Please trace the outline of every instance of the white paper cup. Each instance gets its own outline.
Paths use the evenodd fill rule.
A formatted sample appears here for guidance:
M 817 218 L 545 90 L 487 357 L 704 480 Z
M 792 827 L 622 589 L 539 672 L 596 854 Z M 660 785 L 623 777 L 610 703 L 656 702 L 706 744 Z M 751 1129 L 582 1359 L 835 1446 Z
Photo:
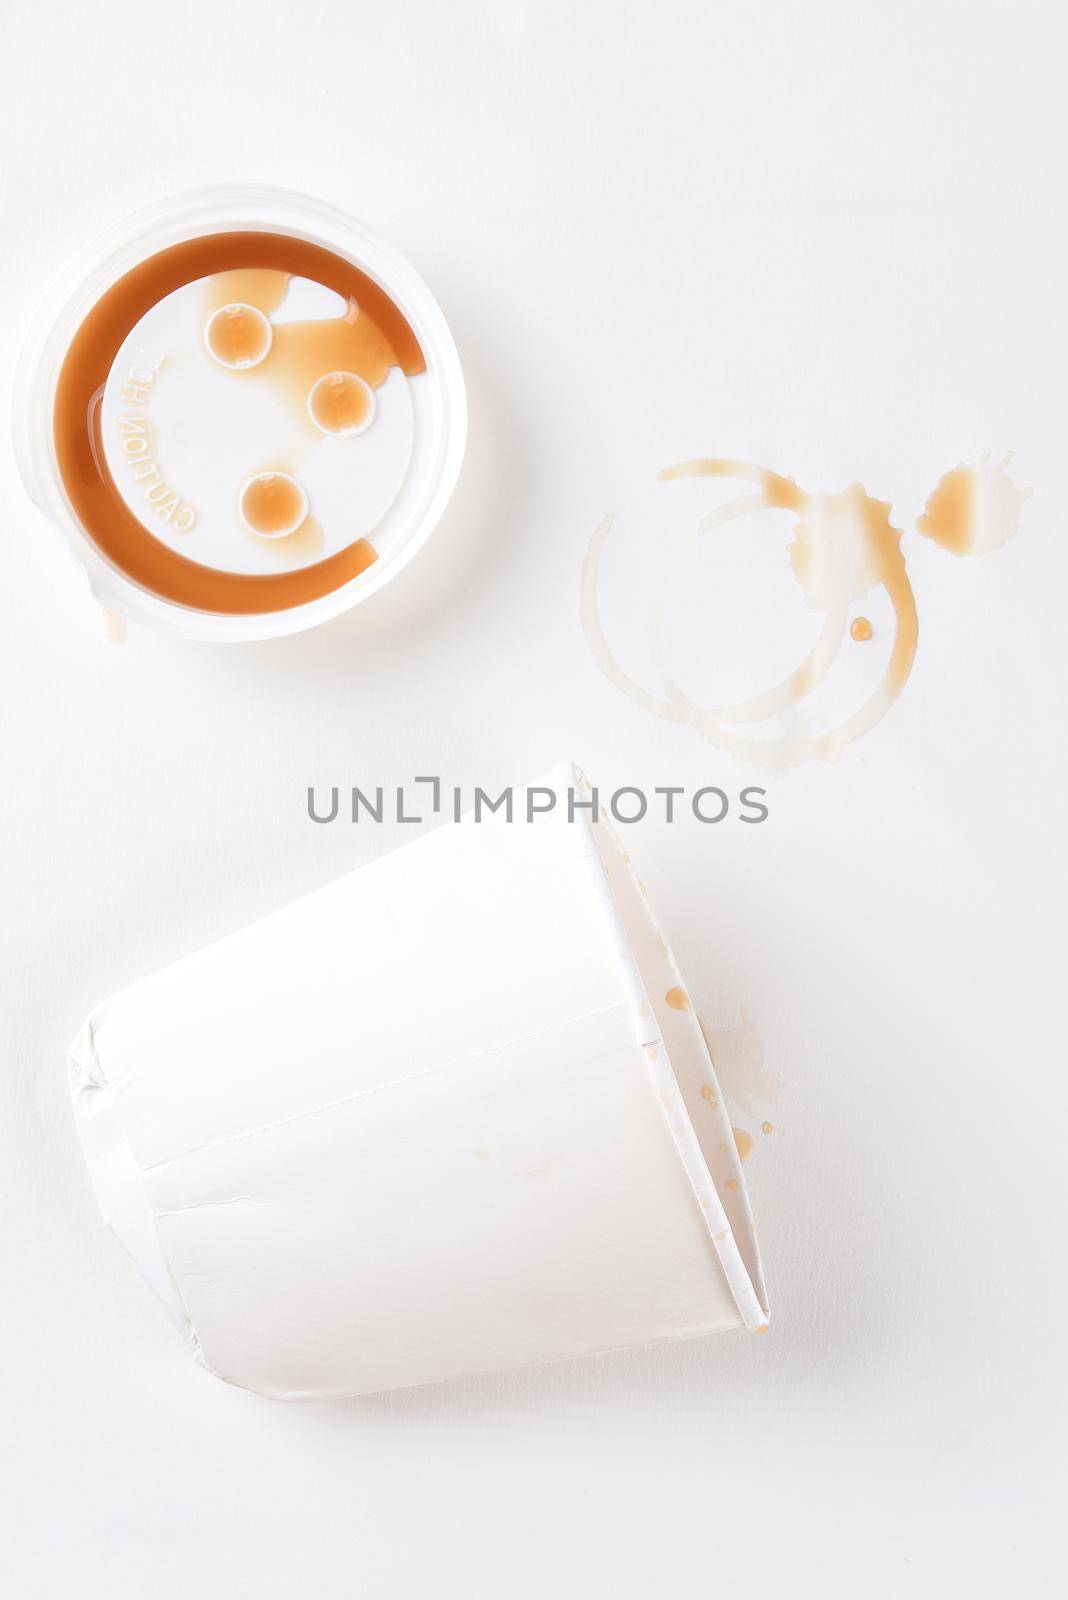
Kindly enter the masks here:
M 134 621 L 198 639 L 233 641 L 271 637 L 303 630 L 349 609 L 378 590 L 411 560 L 439 520 L 459 474 L 466 436 L 466 400 L 458 355 L 441 311 L 423 280 L 396 249 L 332 206 L 308 197 L 270 188 L 237 186 L 196 191 L 160 202 L 127 219 L 84 254 L 51 290 L 32 328 L 21 359 L 14 392 L 13 427 L 16 456 L 26 488 L 83 569 L 92 594 L 102 606 Z M 341 586 L 290 608 L 234 613 L 181 604 L 135 581 L 102 551 L 75 510 L 59 469 L 53 424 L 58 378 L 73 337 L 103 294 L 131 270 L 168 247 L 230 231 L 279 234 L 321 246 L 355 266 L 390 297 L 415 335 L 426 366 L 407 386 L 412 415 L 412 445 L 403 479 L 375 527 L 363 528 L 379 556 L 372 566 Z M 266 370 L 265 351 L 254 360 L 230 363 L 236 368 Z M 214 563 L 191 543 L 185 553 L 210 568 Z M 347 439 L 339 447 L 367 446 L 367 440 Z M 261 469 L 257 462 L 243 476 Z
M 102 1210 L 205 1367 L 228 1381 L 276 1398 L 310 1398 L 387 1389 L 741 1326 L 767 1327 L 766 1298 L 742 1173 L 714 1070 L 670 953 L 629 864 L 603 820 L 567 822 L 565 800 L 535 824 L 495 820 L 448 826 L 121 993 L 94 1010 L 71 1049 L 72 1086 L 79 1129 Z M 561 795 L 579 779 L 565 766 L 551 780 Z

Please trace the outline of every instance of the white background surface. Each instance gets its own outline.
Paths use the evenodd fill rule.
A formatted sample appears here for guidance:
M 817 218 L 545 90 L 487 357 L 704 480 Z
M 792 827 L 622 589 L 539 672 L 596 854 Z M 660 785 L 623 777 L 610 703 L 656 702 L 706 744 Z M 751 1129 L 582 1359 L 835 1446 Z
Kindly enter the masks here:
M 1065 10 L 1057 5 L 532 5 L 33 5 L 4 11 L 2 353 L 9 373 L 40 282 L 101 226 L 161 192 L 244 177 L 320 192 L 397 241 L 430 280 L 454 328 L 471 389 L 469 461 L 448 517 L 414 566 L 365 607 L 314 634 L 267 645 L 214 650 L 141 634 L 113 648 L 3 458 L 3 1077 L 2 1562 L 15 1597 L 350 1596 L 1051 1595 L 1060 1591 L 1063 1399 L 1063 797 L 1066 252 L 1063 175 Z M 65 1096 L 63 1050 L 85 1011 L 104 993 L 399 842 L 402 829 L 315 828 L 304 814 L 307 784 L 396 783 L 430 771 L 462 784 L 518 781 L 572 755 L 604 785 L 761 782 L 744 766 L 636 709 L 598 675 L 577 625 L 578 565 L 594 523 L 644 493 L 661 465 L 699 452 L 744 455 L 828 489 L 861 479 L 907 529 L 940 473 L 959 461 L 1011 448 L 1032 496 L 1017 540 L 984 560 L 958 561 L 906 534 L 922 634 L 913 678 L 885 722 L 837 763 L 770 780 L 766 826 L 642 823 L 630 844 L 711 1028 L 725 1031 L 747 1010 L 786 1089 L 747 1168 L 772 1293 L 773 1331 L 366 1400 L 287 1409 L 215 1383 L 198 1370 L 96 1216 Z

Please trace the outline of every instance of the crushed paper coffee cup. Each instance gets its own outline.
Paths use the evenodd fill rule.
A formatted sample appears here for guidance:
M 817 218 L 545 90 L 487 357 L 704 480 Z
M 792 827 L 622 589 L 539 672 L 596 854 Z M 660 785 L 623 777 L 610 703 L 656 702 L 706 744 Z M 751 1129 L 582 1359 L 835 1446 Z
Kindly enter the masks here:
M 284 190 L 241 187 L 205 190 L 160 203 L 130 218 L 58 284 L 37 319 L 20 364 L 13 418 L 17 458 L 29 494 L 63 536 L 102 606 L 131 619 L 201 639 L 242 640 L 295 632 L 344 611 L 375 592 L 409 561 L 434 528 L 455 484 L 464 450 L 467 408 L 458 355 L 440 310 L 426 285 L 398 251 L 331 206 Z
M 122 992 L 94 1009 L 70 1050 L 75 1116 L 101 1210 L 205 1368 L 227 1381 L 279 1399 L 337 1396 L 413 1385 L 737 1327 L 766 1328 L 767 1300 L 741 1167 L 713 1067 L 672 956 L 635 875 L 604 819 L 580 810 L 567 821 L 566 788 L 589 792 L 570 766 L 552 775 L 561 803 L 531 824 L 496 819 L 448 825 Z

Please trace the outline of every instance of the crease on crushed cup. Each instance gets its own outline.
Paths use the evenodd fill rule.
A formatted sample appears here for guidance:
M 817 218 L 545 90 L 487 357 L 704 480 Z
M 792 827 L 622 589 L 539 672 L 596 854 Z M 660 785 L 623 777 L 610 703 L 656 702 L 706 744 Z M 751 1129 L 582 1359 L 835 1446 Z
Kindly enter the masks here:
M 767 1296 L 738 1151 L 695 1012 L 641 883 L 581 774 L 565 764 L 545 782 L 561 799 L 533 824 L 489 820 L 442 827 L 98 1005 L 70 1047 L 71 1086 L 79 1134 L 102 1214 L 165 1306 L 197 1361 L 221 1379 L 278 1399 L 320 1398 L 402 1387 L 744 1326 L 760 1333 L 768 1326 Z M 564 794 L 572 786 L 579 804 L 570 823 Z

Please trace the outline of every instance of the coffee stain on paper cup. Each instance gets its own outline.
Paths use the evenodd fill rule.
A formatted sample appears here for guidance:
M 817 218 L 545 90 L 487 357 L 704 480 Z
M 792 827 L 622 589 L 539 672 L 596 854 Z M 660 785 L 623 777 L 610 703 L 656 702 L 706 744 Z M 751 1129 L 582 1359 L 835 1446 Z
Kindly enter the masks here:
M 753 1150 L 753 1138 L 746 1130 L 736 1127 L 732 1127 L 732 1132 L 740 1160 L 745 1162 Z
M 701 1029 L 719 1081 L 725 1096 L 748 1117 L 755 1118 L 759 1109 L 777 1101 L 784 1088 L 782 1079 L 767 1066 L 765 1044 L 759 1027 L 744 1007 L 740 1009 L 740 1022 L 734 1027 L 722 1030 L 713 1030 L 700 1018 Z
M 749 1160 L 755 1148 L 757 1126 L 765 1134 L 772 1132 L 771 1121 L 758 1122 L 758 1118 L 769 1105 L 778 1100 L 784 1088 L 782 1079 L 766 1065 L 764 1041 L 759 1027 L 743 1007 L 738 1026 L 713 1031 L 698 1014 L 698 1022 L 722 1090 L 723 1103 L 739 1121 L 731 1126 L 734 1149 L 741 1163 Z M 713 1109 L 717 1109 L 717 1101 L 710 1084 L 702 1084 L 700 1091 L 703 1100 Z M 724 1156 L 731 1153 L 731 1144 L 721 1143 L 719 1147 Z M 752 1127 L 741 1126 L 742 1120 L 748 1121 Z
M 640 707 L 665 720 L 691 725 L 710 744 L 767 771 L 779 771 L 807 760 L 835 761 L 845 748 L 874 729 L 901 694 L 912 670 L 920 635 L 917 608 L 901 545 L 903 531 L 891 522 L 891 503 L 876 499 L 858 482 L 839 492 L 808 491 L 791 478 L 752 464 L 724 458 L 703 458 L 674 464 L 658 474 L 664 484 L 686 479 L 718 479 L 747 483 L 751 488 L 699 518 L 694 532 L 701 538 L 739 518 L 764 511 L 787 511 L 794 520 L 787 556 L 806 606 L 822 618 L 818 635 L 810 651 L 786 677 L 763 692 L 736 703 L 710 707 L 696 705 L 665 666 L 661 693 L 652 692 L 625 671 L 608 643 L 599 610 L 598 587 L 602 557 L 615 521 L 606 516 L 595 530 L 583 562 L 580 605 L 582 626 L 597 663 L 607 679 Z M 1016 487 L 1004 470 L 1009 458 L 992 468 L 984 455 L 976 465 L 959 465 L 941 479 L 917 524 L 918 530 L 954 555 L 983 554 L 1000 547 L 1016 532 L 1022 505 L 1032 491 Z M 881 591 L 893 617 L 893 632 L 883 676 L 859 707 L 827 732 L 797 731 L 797 713 L 828 676 L 846 637 L 868 643 L 875 633 L 868 616 L 856 614 L 857 607 Z M 764 738 L 742 731 L 748 727 L 767 731 Z

